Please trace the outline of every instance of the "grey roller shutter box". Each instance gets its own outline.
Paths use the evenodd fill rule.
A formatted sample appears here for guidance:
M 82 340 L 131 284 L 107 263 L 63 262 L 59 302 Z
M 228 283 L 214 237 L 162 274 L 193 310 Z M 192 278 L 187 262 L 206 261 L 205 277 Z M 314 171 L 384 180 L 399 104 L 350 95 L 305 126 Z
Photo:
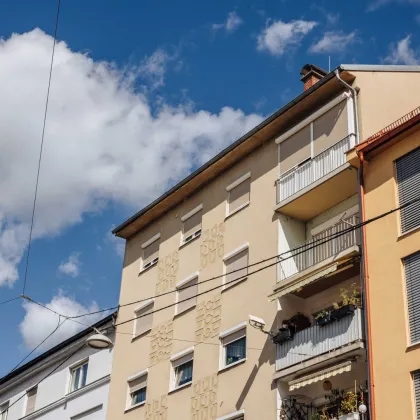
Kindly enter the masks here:
M 420 197 L 420 148 L 418 148 L 396 160 L 396 171 L 397 177 L 399 202 L 400 206 L 410 202 Z M 404 233 L 419 226 L 420 226 L 420 201 L 406 207 L 401 210 L 401 233 Z
M 416 420 L 420 420 L 420 370 L 418 370 L 413 373 L 414 391 L 414 393 L 416 409 Z
M 405 258 L 404 261 L 406 284 L 407 299 L 410 336 L 411 343 L 415 343 L 420 342 L 420 251 Z

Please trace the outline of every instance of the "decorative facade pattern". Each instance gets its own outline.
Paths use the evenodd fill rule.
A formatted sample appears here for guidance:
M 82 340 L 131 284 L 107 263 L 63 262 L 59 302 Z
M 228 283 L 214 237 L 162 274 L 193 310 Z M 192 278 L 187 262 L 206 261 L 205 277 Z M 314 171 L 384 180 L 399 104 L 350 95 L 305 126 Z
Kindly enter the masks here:
M 152 329 L 150 337 L 151 337 L 150 364 L 151 366 L 156 364 L 163 360 L 169 359 L 172 351 L 173 335 L 173 321 L 168 322 L 160 325 Z
M 167 395 L 162 395 L 159 399 L 155 399 L 151 401 L 147 401 L 145 405 L 145 420 L 167 420 L 167 411 L 168 407 L 167 402 Z
M 156 286 L 156 293 L 159 294 L 165 292 L 171 288 L 175 288 L 177 274 L 179 266 L 179 255 L 178 251 L 174 251 L 158 261 L 158 280 Z
M 205 230 L 202 235 L 202 242 L 200 248 L 200 254 L 201 268 L 205 268 L 207 265 L 212 264 L 216 261 L 222 259 L 224 254 L 224 236 L 225 226 L 224 222 L 220 223 L 221 224 L 216 224 L 210 229 Z
M 193 387 L 193 395 L 191 399 L 191 420 L 215 420 L 217 416 L 217 399 L 218 377 L 216 374 L 194 382 Z
M 218 335 L 220 330 L 221 320 L 221 293 L 215 295 L 211 298 L 205 301 L 198 304 L 196 308 L 196 341 L 201 342 L 205 341 Z

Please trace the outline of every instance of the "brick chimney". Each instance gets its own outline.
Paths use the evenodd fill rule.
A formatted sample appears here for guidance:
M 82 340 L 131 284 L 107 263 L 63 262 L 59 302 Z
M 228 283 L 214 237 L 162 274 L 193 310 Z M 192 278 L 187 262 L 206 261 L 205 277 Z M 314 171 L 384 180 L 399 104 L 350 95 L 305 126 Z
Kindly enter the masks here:
M 302 67 L 302 69 L 300 73 L 302 75 L 301 80 L 304 84 L 304 91 L 305 91 L 310 88 L 323 78 L 323 77 L 327 75 L 327 72 L 321 68 L 317 66 L 311 64 L 307 64 Z

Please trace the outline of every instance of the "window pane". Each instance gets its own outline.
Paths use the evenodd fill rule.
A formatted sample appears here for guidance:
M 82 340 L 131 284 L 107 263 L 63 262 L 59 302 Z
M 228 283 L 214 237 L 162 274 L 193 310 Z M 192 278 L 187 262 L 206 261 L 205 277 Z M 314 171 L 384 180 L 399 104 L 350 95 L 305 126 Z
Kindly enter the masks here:
M 79 387 L 80 374 L 81 368 L 79 367 L 75 369 L 74 369 L 73 373 L 72 390 L 77 390 Z
M 225 360 L 226 366 L 246 358 L 246 337 L 244 337 L 227 345 L 226 346 L 226 362 Z
M 132 405 L 135 405 L 140 403 L 146 400 L 146 388 L 142 388 L 132 393 Z
M 86 385 L 87 375 L 88 365 L 87 363 L 82 366 L 82 374 L 80 387 L 84 387 Z
M 192 360 L 184 364 L 180 365 L 175 369 L 176 377 L 176 381 L 175 386 L 178 387 L 192 381 L 193 364 Z

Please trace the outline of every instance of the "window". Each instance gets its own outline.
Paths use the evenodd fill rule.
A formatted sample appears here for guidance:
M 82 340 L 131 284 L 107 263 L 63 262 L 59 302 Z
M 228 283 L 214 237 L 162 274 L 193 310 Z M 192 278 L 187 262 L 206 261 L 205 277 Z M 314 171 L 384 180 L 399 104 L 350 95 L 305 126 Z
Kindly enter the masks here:
M 198 284 L 198 272 L 190 276 L 186 279 L 176 285 L 177 290 L 176 295 L 176 300 L 175 313 L 176 315 L 186 311 L 191 308 L 195 307 L 197 302 Z
M 128 408 L 132 407 L 137 406 L 144 403 L 146 399 L 147 384 L 147 380 L 148 376 L 146 371 L 136 375 L 128 380 L 129 392 L 129 397 Z
M 182 245 L 189 242 L 201 235 L 202 215 L 202 211 L 203 206 L 200 205 L 194 209 L 181 218 L 183 224 Z
M 35 410 L 35 406 L 37 394 L 37 387 L 35 387 L 27 391 L 26 396 L 27 400 L 26 402 L 26 406 L 25 415 L 28 415 L 34 412 Z
M 84 387 L 86 385 L 88 366 L 88 361 L 85 362 L 71 369 L 71 381 L 70 392 L 72 392 L 79 389 Z
M 395 161 L 398 187 L 399 204 L 400 206 L 406 204 L 420 196 L 420 148 L 418 148 Z M 403 208 L 400 212 L 401 222 L 401 233 L 407 232 L 415 228 L 420 226 L 420 201 Z
M 0 405 L 0 420 L 6 420 L 7 418 L 7 411 L 9 407 L 9 401 L 6 402 Z
M 403 260 L 405 271 L 406 288 L 408 311 L 408 316 L 410 335 L 410 340 L 411 344 L 420 342 L 420 301 L 418 298 L 418 292 L 420 289 L 420 251 L 407 257 Z
M 171 390 L 174 390 L 189 384 L 192 382 L 193 370 L 193 348 L 190 348 L 177 355 L 176 355 L 171 358 L 173 371 L 172 374 L 172 383 Z
M 244 420 L 244 409 L 237 411 L 221 417 L 218 417 L 217 420 Z
M 416 412 L 416 419 L 420 419 L 420 370 L 416 370 L 418 371 L 413 372 L 413 378 L 414 392 L 414 396 Z
M 249 172 L 230 185 L 226 188 L 228 192 L 228 202 L 227 215 L 232 214 L 248 205 L 250 201 L 250 178 L 251 174 Z
M 238 363 L 242 361 L 246 360 L 246 323 L 243 323 L 224 332 L 220 334 L 221 344 L 221 359 L 220 368 L 222 369 Z
M 159 245 L 160 233 L 159 233 L 147 241 L 141 246 L 143 251 L 142 252 L 142 262 L 141 271 L 145 270 L 153 265 L 157 264 L 159 257 Z
M 246 244 L 241 247 L 227 255 L 223 258 L 225 263 L 225 272 L 226 274 L 224 280 L 225 285 L 224 288 L 225 289 L 234 285 L 243 280 L 245 280 L 248 273 L 248 269 L 249 253 L 248 244 Z
M 153 316 L 152 312 L 154 305 L 154 298 L 143 303 L 142 305 L 135 309 L 134 314 L 135 314 L 134 331 L 133 333 L 135 337 L 143 334 L 148 331 L 152 328 Z

